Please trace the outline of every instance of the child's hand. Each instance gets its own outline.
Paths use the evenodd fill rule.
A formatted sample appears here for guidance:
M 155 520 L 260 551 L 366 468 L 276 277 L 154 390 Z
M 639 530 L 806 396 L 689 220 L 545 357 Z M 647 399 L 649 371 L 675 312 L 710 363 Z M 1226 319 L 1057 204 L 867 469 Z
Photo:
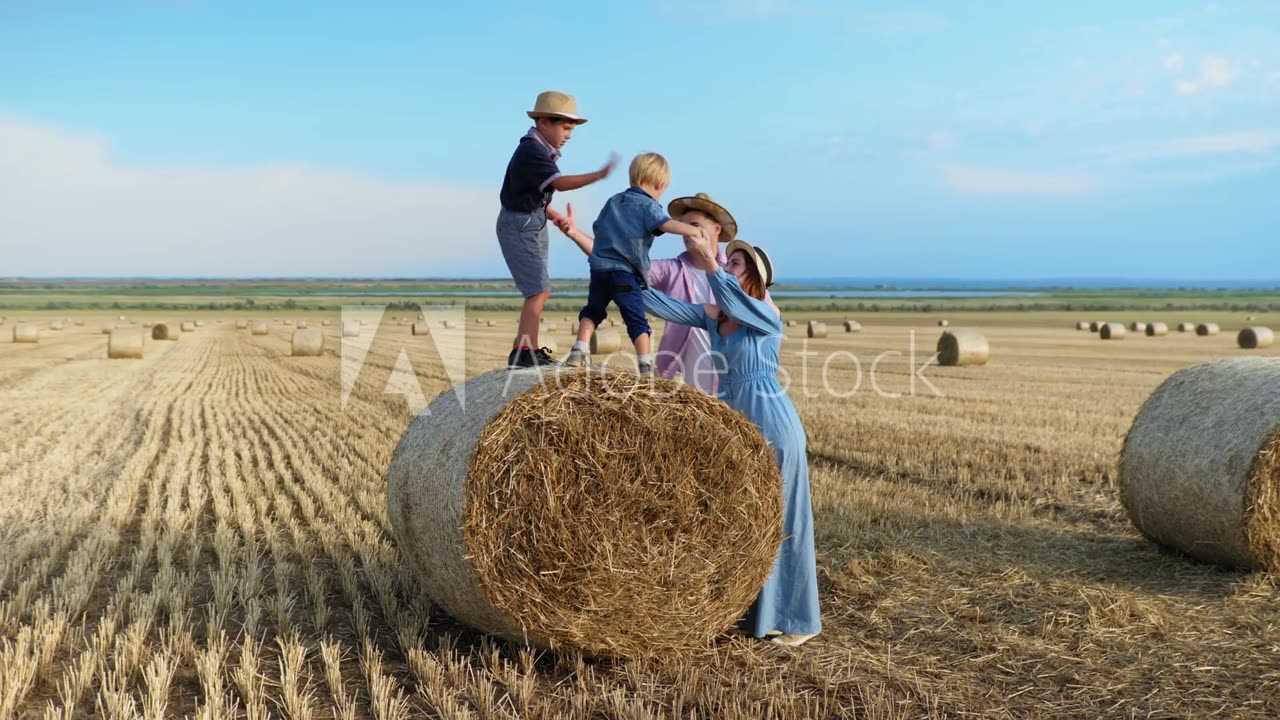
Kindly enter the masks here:
M 611 173 L 619 161 L 619 155 L 615 152 L 611 154 L 609 159 L 599 172 L 601 176 L 601 179 L 607 178 Z
M 549 205 L 546 209 L 547 218 L 565 235 L 570 235 L 577 229 L 572 208 L 572 203 L 566 204 L 566 213 L 561 213 Z

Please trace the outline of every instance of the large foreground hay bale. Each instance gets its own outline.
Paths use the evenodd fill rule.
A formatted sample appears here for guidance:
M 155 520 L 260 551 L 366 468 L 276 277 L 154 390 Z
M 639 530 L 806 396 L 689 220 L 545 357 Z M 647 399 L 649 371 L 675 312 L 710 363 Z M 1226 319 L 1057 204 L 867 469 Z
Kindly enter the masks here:
M 13 343 L 38 343 L 39 339 L 39 329 L 37 325 L 33 323 L 19 322 L 13 326 Z
M 1106 323 L 1099 327 L 1099 334 L 1101 339 L 1106 340 L 1120 339 L 1125 337 L 1126 333 L 1125 325 L 1118 323 Z
M 824 338 L 828 337 L 828 329 L 825 323 L 817 321 L 808 321 L 806 331 L 808 338 Z
M 604 354 L 618 352 L 622 349 L 622 341 L 620 333 L 615 330 L 607 330 L 597 329 L 592 336 L 590 340 L 589 346 L 591 354 Z
M 773 453 L 752 423 L 722 403 L 696 389 L 665 380 L 638 379 L 632 372 L 516 371 L 501 369 L 474 378 L 465 384 L 465 412 L 454 390 L 447 390 L 413 421 L 395 450 L 387 474 L 388 514 L 402 555 L 437 605 L 474 628 L 539 647 L 577 649 L 589 655 L 652 656 L 704 647 L 743 614 L 768 576 L 781 540 L 781 484 Z M 590 448 L 590 462 L 583 462 L 583 447 Z
M 419 335 L 430 335 L 430 330 L 428 324 L 424 322 L 415 322 L 412 326 L 411 331 L 412 335 L 418 336 Z
M 263 320 L 255 320 L 252 324 L 251 334 L 257 336 L 268 335 L 268 323 Z
M 1090 329 L 1090 323 L 1086 321 L 1078 321 L 1076 324 L 1076 329 L 1079 331 L 1085 331 Z
M 163 323 L 155 323 L 151 329 L 151 336 L 153 340 L 164 340 L 175 341 L 179 339 L 180 333 L 177 327 L 171 323 L 165 322 Z
M 1220 330 L 1219 326 L 1214 323 L 1202 323 L 1197 325 L 1195 331 L 1197 336 L 1215 336 L 1219 334 Z
M 1196 328 L 1195 323 L 1186 322 L 1182 322 L 1177 325 L 1177 330 L 1180 332 L 1194 332 Z
M 937 342 L 938 361 L 940 365 L 951 366 L 984 365 L 988 361 L 990 354 L 988 341 L 983 334 L 975 330 L 961 329 L 953 329 L 944 332 Z
M 294 329 L 291 344 L 291 356 L 318 356 L 322 354 L 324 343 L 324 338 L 321 329 Z
M 235 322 L 235 329 L 240 330 L 248 329 L 249 325 L 248 320 L 244 319 L 240 319 Z
M 1120 460 L 1119 485 L 1121 500 L 1135 526 L 1151 540 L 1207 561 L 1236 567 L 1280 570 L 1280 359 L 1243 357 L 1219 360 L 1186 368 L 1173 374 L 1144 402 L 1126 438 Z
M 1145 333 L 1147 327 L 1147 323 L 1143 322 L 1135 321 L 1130 323 L 1127 330 L 1137 333 Z
M 1153 322 L 1148 324 L 1145 331 L 1147 336 L 1166 336 L 1169 331 L 1167 324 L 1160 322 Z
M 180 327 L 181 332 L 194 332 L 196 328 L 196 324 L 192 321 L 182 321 Z
M 1271 347 L 1274 342 L 1274 334 L 1270 328 L 1257 326 L 1243 328 L 1239 333 L 1237 338 L 1239 347 L 1245 349 L 1254 349 Z
M 359 321 L 349 320 L 343 322 L 341 334 L 342 337 L 359 337 L 361 330 L 361 325 Z M 415 328 L 415 335 L 416 331 L 416 325 Z
M 845 320 L 843 324 L 846 333 L 860 332 L 862 327 L 859 322 L 851 320 Z
M 142 359 L 144 349 L 144 331 L 140 328 L 117 328 L 111 332 L 108 341 L 108 349 L 107 356 L 111 359 Z

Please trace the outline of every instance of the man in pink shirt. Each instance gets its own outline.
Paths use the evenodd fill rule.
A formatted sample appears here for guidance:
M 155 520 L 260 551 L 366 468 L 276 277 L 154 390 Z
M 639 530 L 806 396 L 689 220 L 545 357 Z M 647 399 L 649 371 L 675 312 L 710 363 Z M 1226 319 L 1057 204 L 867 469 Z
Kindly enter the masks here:
M 681 373 L 685 382 L 713 395 L 717 392 L 716 360 L 705 329 L 667 322 L 655 356 L 655 369 L 658 376 L 670 379 Z M 715 304 L 705 273 L 693 266 L 687 251 L 674 258 L 651 261 L 647 279 L 649 286 L 675 299 L 693 303 Z M 677 198 L 668 205 L 669 216 L 707 230 L 711 242 L 715 243 L 717 262 L 723 268 L 727 262 L 722 244 L 733 240 L 737 233 L 736 221 L 728 211 L 703 192 L 695 196 Z M 547 217 L 589 256 L 594 241 L 576 228 L 571 203 L 563 214 L 548 206 Z M 772 298 L 766 293 L 765 301 L 781 315 Z

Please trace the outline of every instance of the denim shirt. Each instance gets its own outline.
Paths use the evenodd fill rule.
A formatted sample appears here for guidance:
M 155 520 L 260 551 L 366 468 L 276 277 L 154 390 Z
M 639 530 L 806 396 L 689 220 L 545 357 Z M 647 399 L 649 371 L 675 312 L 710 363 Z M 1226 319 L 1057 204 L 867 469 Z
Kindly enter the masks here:
M 625 271 L 638 275 L 643 282 L 647 281 L 650 251 L 654 238 L 662 233 L 658 228 L 670 219 L 660 203 L 643 190 L 634 186 L 613 196 L 606 202 L 593 226 L 594 244 L 589 263 L 592 272 L 613 271 Z

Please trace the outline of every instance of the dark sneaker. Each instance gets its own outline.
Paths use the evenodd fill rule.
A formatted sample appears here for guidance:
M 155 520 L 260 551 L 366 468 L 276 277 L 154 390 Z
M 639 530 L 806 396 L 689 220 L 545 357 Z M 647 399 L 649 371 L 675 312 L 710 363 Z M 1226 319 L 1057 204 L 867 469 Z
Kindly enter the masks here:
M 652 363 L 640 363 L 637 367 L 637 371 L 640 376 L 649 377 L 653 377 L 654 373 L 654 369 Z
M 535 364 L 539 366 L 543 366 L 560 365 L 559 361 L 555 360 L 550 354 L 550 349 L 546 347 L 543 347 L 533 352 Z
M 588 353 L 578 348 L 572 348 L 563 363 L 567 367 L 590 367 L 590 358 Z
M 535 350 L 527 348 L 523 348 L 512 351 L 508 359 L 508 369 L 523 369 L 558 365 L 559 363 L 550 356 L 547 348 L 542 348 Z

